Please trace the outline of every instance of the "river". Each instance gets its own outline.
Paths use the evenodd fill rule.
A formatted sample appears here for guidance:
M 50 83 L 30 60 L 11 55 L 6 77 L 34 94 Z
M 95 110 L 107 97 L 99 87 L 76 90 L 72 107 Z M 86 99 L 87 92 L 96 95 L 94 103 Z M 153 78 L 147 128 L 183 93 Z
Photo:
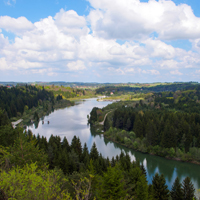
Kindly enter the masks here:
M 65 135 L 69 143 L 71 143 L 71 141 L 74 136 L 75 135 L 80 138 L 83 147 L 84 143 L 86 143 L 89 149 L 92 147 L 93 142 L 95 142 L 98 150 L 104 157 L 109 157 L 110 159 L 114 156 L 119 155 L 122 151 L 127 152 L 130 156 L 132 160 L 138 160 L 143 163 L 145 168 L 147 172 L 147 179 L 150 184 L 152 182 L 152 178 L 156 172 L 164 174 L 169 190 L 170 189 L 176 177 L 178 176 L 182 182 L 185 177 L 188 176 L 190 177 L 196 189 L 200 188 L 200 166 L 193 164 L 189 163 L 185 163 L 166 159 L 156 156 L 145 154 L 128 149 L 118 144 L 109 141 L 102 136 L 104 135 L 99 135 L 92 132 L 89 125 L 87 125 L 87 115 L 89 114 L 93 107 L 97 107 L 101 108 L 112 102 L 99 102 L 94 98 L 81 101 L 77 101 L 75 105 L 71 107 L 67 107 L 63 109 L 59 109 L 44 117 L 44 125 L 41 120 L 37 126 L 33 125 L 28 127 L 35 135 L 39 134 L 44 136 L 48 139 L 51 135 L 59 135 L 62 139 Z M 51 122 L 48 124 L 47 122 Z

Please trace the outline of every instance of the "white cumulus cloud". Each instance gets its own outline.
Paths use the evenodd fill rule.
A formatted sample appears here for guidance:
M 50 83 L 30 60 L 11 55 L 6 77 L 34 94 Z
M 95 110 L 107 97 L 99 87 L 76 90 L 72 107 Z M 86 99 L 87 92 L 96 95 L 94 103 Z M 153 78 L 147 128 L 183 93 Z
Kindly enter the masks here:
M 6 29 L 4 30 L 12 32 L 16 34 L 21 34 L 27 31 L 29 31 L 33 29 L 34 27 L 34 25 L 28 20 L 24 17 L 20 17 L 16 19 L 17 18 L 12 18 L 8 16 L 0 16 L 0 28 L 2 29 Z
M 95 9 L 90 12 L 89 19 L 91 23 L 93 32 L 97 35 L 105 38 L 126 39 L 137 39 L 147 37 L 151 34 L 155 32 L 158 34 L 159 38 L 171 40 L 172 39 L 190 39 L 199 38 L 200 32 L 200 18 L 196 17 L 193 12 L 190 6 L 184 4 L 176 5 L 173 1 L 169 0 L 151 0 L 146 3 L 142 2 L 138 0 L 128 0 L 124 1 L 118 0 L 88 0 Z

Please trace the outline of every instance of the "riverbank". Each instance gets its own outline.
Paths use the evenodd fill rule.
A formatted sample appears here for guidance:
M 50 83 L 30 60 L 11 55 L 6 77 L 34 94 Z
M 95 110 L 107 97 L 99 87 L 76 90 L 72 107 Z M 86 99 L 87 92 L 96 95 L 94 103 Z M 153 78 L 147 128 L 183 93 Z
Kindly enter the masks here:
M 106 139 L 130 149 L 146 154 L 162 157 L 169 160 L 173 160 L 178 161 L 195 164 L 200 165 L 200 162 L 191 157 L 195 155 L 191 153 L 192 152 L 192 148 L 191 147 L 190 152 L 184 153 L 179 148 L 173 149 L 175 148 L 162 148 L 157 145 L 158 146 L 150 146 L 146 147 L 144 144 L 144 140 L 143 142 L 138 138 L 134 138 L 133 140 L 134 135 L 134 132 L 129 132 L 130 136 L 131 134 L 132 142 L 127 136 L 127 132 L 123 130 L 117 130 L 112 128 L 105 132 L 103 134 Z M 120 131 L 123 132 L 123 135 L 126 135 L 125 137 L 120 137 L 120 134 L 118 134 Z M 111 137 L 111 133 L 112 131 L 112 136 Z M 113 131 L 114 132 L 116 133 L 113 134 Z M 98 130 L 97 133 L 99 133 Z
M 180 158 L 166 157 L 158 155 L 154 153 L 150 153 L 141 151 L 137 149 L 131 148 L 126 145 L 115 140 L 105 136 L 105 134 L 101 132 L 102 133 L 96 132 L 99 134 L 103 134 L 106 139 L 113 142 L 117 144 L 119 144 L 129 149 L 131 149 L 135 151 L 137 151 L 144 154 L 148 154 L 151 155 L 156 156 L 167 159 L 168 160 L 173 160 L 181 162 L 191 163 L 193 164 L 200 165 L 200 162 L 194 160 L 190 161 L 181 160 Z
M 39 105 L 38 107 L 34 107 L 31 109 L 25 110 L 22 116 L 16 117 L 10 119 L 12 122 L 17 120 L 22 119 L 19 124 L 17 125 L 22 127 L 27 125 L 28 124 L 33 123 L 35 119 L 34 118 L 36 112 L 37 114 L 39 119 L 44 117 L 46 115 L 50 114 L 52 111 L 75 105 L 75 103 L 71 101 L 67 100 L 58 100 L 60 101 L 56 101 L 55 104 L 50 103 L 52 102 L 47 101 L 43 102 L 43 105 Z

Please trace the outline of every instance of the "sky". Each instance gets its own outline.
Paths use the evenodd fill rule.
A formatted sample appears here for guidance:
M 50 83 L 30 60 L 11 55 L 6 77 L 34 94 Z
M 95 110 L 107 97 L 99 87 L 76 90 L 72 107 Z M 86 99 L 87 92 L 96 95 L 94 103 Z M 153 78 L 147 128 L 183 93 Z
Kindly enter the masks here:
M 116 83 L 137 82 L 141 83 L 162 82 L 180 82 L 195 81 L 199 82 L 200 78 L 200 0 L 78 0 L 0 0 L 0 81 L 32 82 L 37 81 L 96 82 L 103 83 L 107 82 Z

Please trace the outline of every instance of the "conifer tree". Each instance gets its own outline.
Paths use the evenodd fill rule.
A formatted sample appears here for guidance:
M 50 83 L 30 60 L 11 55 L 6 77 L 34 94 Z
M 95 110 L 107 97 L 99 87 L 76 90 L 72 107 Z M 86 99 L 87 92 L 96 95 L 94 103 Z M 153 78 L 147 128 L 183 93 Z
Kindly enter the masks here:
M 163 174 L 159 175 L 157 172 L 153 178 L 152 182 L 153 188 L 153 196 L 155 200 L 168 200 L 169 196 L 169 190 L 167 188 L 166 182 Z
M 165 125 L 165 126 L 162 136 L 161 145 L 165 148 L 177 147 L 176 146 L 176 134 L 174 129 L 168 120 Z
M 70 146 L 66 137 L 64 137 L 62 143 L 62 149 L 66 151 L 66 152 L 70 152 Z
M 79 137 L 78 138 L 75 136 L 74 136 L 71 143 L 71 149 L 74 149 L 74 151 L 79 157 L 80 159 L 82 152 L 82 148 L 81 143 Z
M 182 184 L 180 182 L 178 177 L 176 178 L 171 190 L 171 196 L 172 200 L 183 200 L 183 195 Z
M 108 131 L 110 127 L 109 121 L 108 120 L 108 116 L 107 116 L 104 122 L 104 131 Z
M 125 183 L 123 179 L 123 174 L 118 165 L 117 165 L 114 167 L 109 166 L 107 169 L 107 173 L 106 171 L 103 176 L 102 184 L 98 189 L 98 199 L 102 199 L 117 200 L 124 199 L 126 195 L 126 191 L 124 189 Z
M 99 153 L 96 146 L 95 142 L 94 142 L 90 151 L 90 159 L 94 160 L 98 159 L 99 155 Z
M 126 124 L 126 130 L 129 131 L 130 131 L 132 126 L 131 120 L 132 119 L 128 118 Z
M 138 200 L 148 200 L 148 183 L 147 183 L 145 175 L 144 174 L 140 176 L 139 179 L 136 184 L 136 195 Z
M 194 194 L 195 190 L 190 178 L 188 177 L 186 177 L 183 181 L 182 185 L 184 198 L 182 199 L 187 200 L 194 200 L 192 199 L 196 196 Z
M 136 137 L 143 138 L 144 133 L 143 132 L 143 125 L 141 120 L 138 114 L 137 116 L 134 123 L 134 132 L 136 133 Z

